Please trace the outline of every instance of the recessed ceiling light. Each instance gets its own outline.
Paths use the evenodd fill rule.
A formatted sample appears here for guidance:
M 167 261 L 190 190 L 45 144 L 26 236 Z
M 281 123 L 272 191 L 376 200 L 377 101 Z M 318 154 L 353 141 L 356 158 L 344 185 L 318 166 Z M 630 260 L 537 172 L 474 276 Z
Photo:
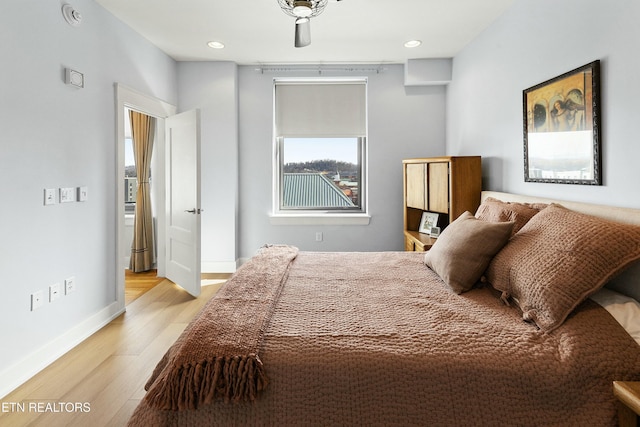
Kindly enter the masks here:
M 216 49 L 221 49 L 225 47 L 225 46 L 222 42 L 216 41 L 211 41 L 206 44 L 211 48 Z
M 411 40 L 404 43 L 404 46 L 408 48 L 412 48 L 420 46 L 422 42 L 419 40 Z

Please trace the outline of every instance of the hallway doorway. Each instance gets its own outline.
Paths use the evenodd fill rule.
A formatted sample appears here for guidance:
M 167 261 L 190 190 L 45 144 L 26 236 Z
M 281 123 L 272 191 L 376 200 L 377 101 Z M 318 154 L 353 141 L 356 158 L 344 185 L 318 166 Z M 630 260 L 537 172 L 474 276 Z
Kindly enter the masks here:
M 153 269 L 145 272 L 135 273 L 128 269 L 125 269 L 125 305 L 129 304 L 160 283 L 165 280 L 165 278 L 157 276 L 157 270 Z

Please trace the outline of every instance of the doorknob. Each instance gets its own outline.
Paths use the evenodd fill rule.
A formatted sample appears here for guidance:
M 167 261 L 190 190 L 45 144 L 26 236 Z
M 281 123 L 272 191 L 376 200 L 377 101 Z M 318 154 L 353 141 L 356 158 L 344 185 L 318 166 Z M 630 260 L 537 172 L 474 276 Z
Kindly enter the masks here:
M 184 212 L 195 214 L 199 214 L 205 210 L 201 209 L 194 209 L 196 208 L 189 210 L 185 210 Z

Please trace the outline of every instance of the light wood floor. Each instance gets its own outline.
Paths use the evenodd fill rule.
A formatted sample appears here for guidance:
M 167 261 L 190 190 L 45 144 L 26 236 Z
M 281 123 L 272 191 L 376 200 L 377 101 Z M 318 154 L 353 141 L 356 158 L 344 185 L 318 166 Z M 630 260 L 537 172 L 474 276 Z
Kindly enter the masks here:
M 158 285 L 141 294 L 127 306 L 127 311 L 0 401 L 0 426 L 124 426 L 140 400 L 144 395 L 144 385 L 156 364 L 193 317 L 219 288 L 221 284 L 203 286 L 201 296 L 196 299 L 168 280 L 162 280 Z M 229 275 L 206 275 L 207 279 L 227 279 Z M 76 405 L 88 412 L 65 412 Z
M 146 272 L 134 273 L 127 269 L 125 271 L 125 304 L 127 305 L 151 289 L 164 280 L 165 279 L 157 276 L 157 270 L 155 269 Z

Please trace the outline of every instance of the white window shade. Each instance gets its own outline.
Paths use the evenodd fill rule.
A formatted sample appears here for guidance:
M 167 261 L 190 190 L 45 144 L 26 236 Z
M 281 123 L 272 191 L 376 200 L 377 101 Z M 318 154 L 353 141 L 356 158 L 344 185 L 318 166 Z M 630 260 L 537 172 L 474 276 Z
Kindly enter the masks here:
M 338 82 L 333 81 L 323 82 L 307 82 L 275 81 L 275 115 L 276 137 L 366 137 L 366 81 L 362 81 Z

